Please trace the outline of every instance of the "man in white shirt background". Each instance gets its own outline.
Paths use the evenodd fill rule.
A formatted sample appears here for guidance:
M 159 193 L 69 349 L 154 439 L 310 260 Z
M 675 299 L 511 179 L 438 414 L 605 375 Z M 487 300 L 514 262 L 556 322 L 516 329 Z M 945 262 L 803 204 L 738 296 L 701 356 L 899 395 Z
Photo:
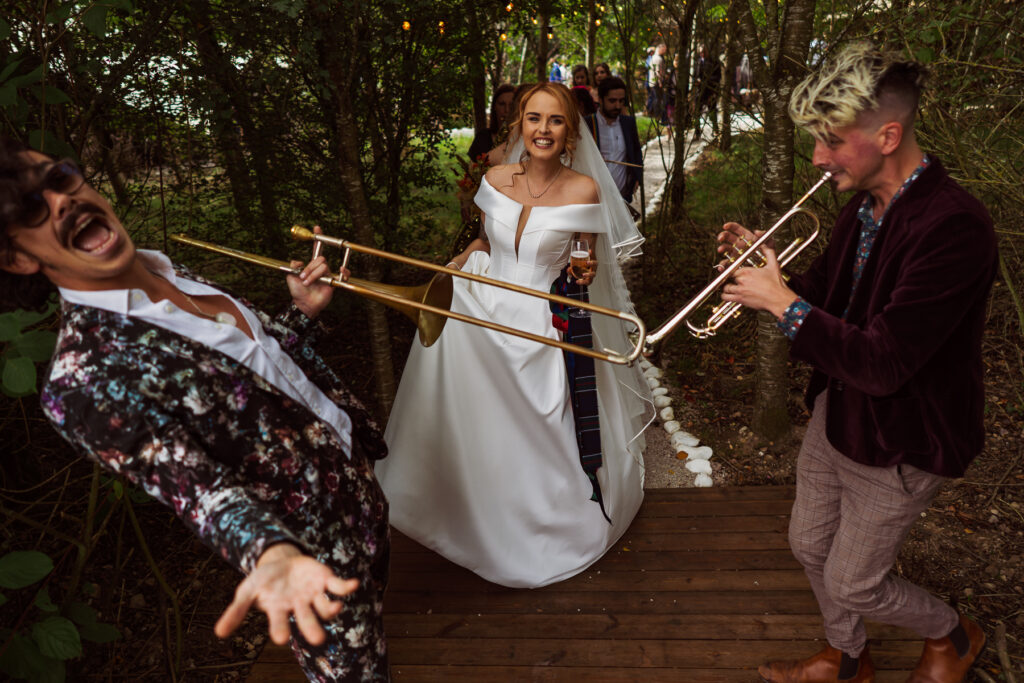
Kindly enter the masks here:
M 625 84 L 619 77 L 608 77 L 598 86 L 599 112 L 584 118 L 624 200 L 630 203 L 638 186 L 642 182 L 643 168 L 642 152 L 635 117 L 621 113 L 627 102 L 627 93 Z

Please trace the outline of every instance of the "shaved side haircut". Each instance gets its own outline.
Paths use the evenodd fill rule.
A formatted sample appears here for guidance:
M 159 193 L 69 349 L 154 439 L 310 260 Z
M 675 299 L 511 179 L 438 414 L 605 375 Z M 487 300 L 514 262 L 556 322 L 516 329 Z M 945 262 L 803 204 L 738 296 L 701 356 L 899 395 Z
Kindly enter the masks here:
M 805 129 L 818 139 L 825 139 L 834 129 L 854 124 L 860 115 L 869 112 L 881 112 L 907 127 L 914 121 L 920 96 L 928 72 L 925 67 L 896 53 L 881 50 L 866 42 L 856 42 L 844 48 L 818 72 L 808 77 L 796 87 L 790 100 L 789 113 L 795 124 Z

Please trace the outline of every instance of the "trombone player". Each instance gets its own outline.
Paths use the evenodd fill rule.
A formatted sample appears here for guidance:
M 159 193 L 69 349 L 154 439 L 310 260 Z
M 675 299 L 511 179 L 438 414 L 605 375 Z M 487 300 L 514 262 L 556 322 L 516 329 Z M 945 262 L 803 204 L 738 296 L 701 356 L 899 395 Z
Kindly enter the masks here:
M 961 682 L 985 643 L 985 635 L 977 624 L 922 588 L 890 573 L 906 534 L 945 481 L 960 476 L 982 447 L 984 433 L 981 347 L 986 301 L 996 269 L 996 245 L 991 219 L 983 205 L 951 179 L 936 156 L 921 152 L 913 126 L 926 69 L 921 65 L 863 43 L 850 45 L 796 88 L 790 103 L 790 117 L 814 137 L 814 165 L 832 173 L 837 192 L 856 192 L 837 217 L 829 247 L 804 273 L 784 281 L 772 248 L 764 249 L 766 266 L 739 268 L 721 298 L 771 313 L 792 342 L 791 355 L 815 368 L 805 398 L 813 413 L 797 461 L 797 491 L 788 534 L 792 550 L 805 569 L 823 616 L 827 646 L 807 660 L 769 662 L 758 669 L 763 680 L 775 683 L 873 682 L 874 669 L 867 650 L 864 618 L 908 628 L 925 638 L 923 653 L 908 681 L 919 683 Z M 735 223 L 724 225 L 718 251 L 735 256 L 756 235 Z
M 72 161 L 52 159 L 0 137 L 0 300 L 5 308 L 41 308 L 56 289 L 61 297 L 60 329 L 54 356 L 40 392 L 44 412 L 55 428 L 80 454 L 121 475 L 169 507 L 205 543 L 246 576 L 214 629 L 217 636 L 228 637 L 253 605 L 267 613 L 271 640 L 290 643 L 310 680 L 389 681 L 381 612 L 389 552 L 388 507 L 373 472 L 373 461 L 386 455 L 386 446 L 368 414 L 310 346 L 317 316 L 330 301 L 334 289 L 317 281 L 329 271 L 321 256 L 287 278 L 293 305 L 274 319 L 179 268 L 160 252 L 137 250 L 110 204 L 84 178 Z

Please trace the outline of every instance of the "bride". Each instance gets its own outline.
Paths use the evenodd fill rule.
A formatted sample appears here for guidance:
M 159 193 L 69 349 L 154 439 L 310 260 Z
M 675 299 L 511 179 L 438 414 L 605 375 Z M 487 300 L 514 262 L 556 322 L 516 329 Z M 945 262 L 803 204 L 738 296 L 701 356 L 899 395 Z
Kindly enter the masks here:
M 584 436 L 586 419 L 574 414 L 567 362 L 560 349 L 451 320 L 438 341 L 427 349 L 414 340 L 385 434 L 390 454 L 375 467 L 390 504 L 392 525 L 408 536 L 492 582 L 513 587 L 539 587 L 576 575 L 601 557 L 625 532 L 643 500 L 643 419 L 650 403 L 649 389 L 639 370 L 598 361 L 595 366 L 600 439 L 594 459 L 594 434 Z M 474 200 L 483 212 L 481 236 L 448 266 L 547 292 L 563 271 L 573 239 L 587 239 L 592 249 L 586 272 L 571 272 L 570 282 L 588 287 L 591 302 L 633 312 L 616 257 L 634 256 L 642 241 L 590 136 L 579 135 L 581 120 L 572 93 L 560 84 L 540 83 L 524 94 L 515 113 L 507 164 L 489 169 Z M 547 301 L 455 277 L 452 310 L 555 339 L 559 338 Z M 618 319 L 592 315 L 594 348 L 628 349 L 628 331 Z

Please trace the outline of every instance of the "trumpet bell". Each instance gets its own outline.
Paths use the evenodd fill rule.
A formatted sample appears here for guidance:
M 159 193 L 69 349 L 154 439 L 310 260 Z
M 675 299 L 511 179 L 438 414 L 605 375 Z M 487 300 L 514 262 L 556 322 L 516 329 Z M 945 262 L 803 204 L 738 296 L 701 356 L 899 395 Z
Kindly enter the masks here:
M 453 295 L 453 278 L 448 274 L 438 272 L 427 282 L 418 286 L 404 286 L 389 284 L 354 278 L 349 279 L 350 283 L 364 288 L 366 297 L 384 304 L 402 313 L 414 322 L 417 328 L 419 340 L 423 346 L 428 347 L 434 344 L 442 333 L 448 318 L 440 314 L 425 310 L 416 306 L 412 302 L 431 306 L 449 311 Z M 411 303 L 405 304 L 397 303 L 393 300 L 373 294 L 384 294 L 403 299 Z

